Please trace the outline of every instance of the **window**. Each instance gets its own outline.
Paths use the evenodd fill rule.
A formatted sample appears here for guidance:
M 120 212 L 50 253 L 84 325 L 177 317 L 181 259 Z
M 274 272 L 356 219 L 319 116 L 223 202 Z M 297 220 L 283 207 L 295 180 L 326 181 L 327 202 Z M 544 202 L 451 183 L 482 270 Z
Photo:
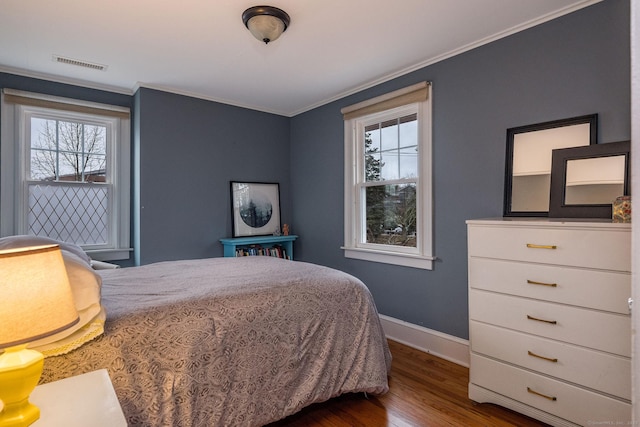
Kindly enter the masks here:
M 2 235 L 25 234 L 48 237 L 81 245 L 94 259 L 109 260 L 129 258 L 129 207 L 130 123 L 128 109 L 4 89 L 2 103 L 2 117 L 0 211 L 0 227 Z
M 432 223 L 431 142 L 431 83 L 424 82 L 344 109 L 345 123 L 345 243 L 344 248 L 346 257 L 427 269 L 432 269 Z

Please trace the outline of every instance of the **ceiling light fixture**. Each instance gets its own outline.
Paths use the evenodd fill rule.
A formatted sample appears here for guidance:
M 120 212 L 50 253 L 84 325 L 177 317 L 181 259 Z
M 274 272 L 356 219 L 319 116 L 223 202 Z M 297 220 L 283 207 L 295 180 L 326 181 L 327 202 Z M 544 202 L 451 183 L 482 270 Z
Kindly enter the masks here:
M 287 28 L 290 23 L 290 18 L 288 14 L 279 8 L 268 6 L 254 6 L 244 11 L 242 15 L 243 22 L 256 39 L 262 41 L 266 44 L 277 39 Z

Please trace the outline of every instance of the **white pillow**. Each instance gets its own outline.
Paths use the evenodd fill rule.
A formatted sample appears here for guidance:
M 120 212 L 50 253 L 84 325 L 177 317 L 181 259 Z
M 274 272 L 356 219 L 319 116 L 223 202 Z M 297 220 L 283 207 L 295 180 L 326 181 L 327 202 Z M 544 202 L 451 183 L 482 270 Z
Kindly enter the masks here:
M 74 298 L 75 305 L 79 315 L 79 322 L 72 327 L 56 334 L 37 341 L 31 342 L 28 346 L 43 353 L 45 357 L 64 354 L 101 335 L 104 331 L 104 323 L 106 316 L 104 309 L 101 304 L 101 277 L 92 269 L 90 257 L 78 246 L 72 243 L 60 242 L 50 238 L 34 236 L 11 236 L 0 239 L 0 250 L 5 249 L 52 244 L 60 245 L 62 255 Z
M 22 247 L 34 246 L 50 244 L 56 244 L 60 246 L 61 250 L 70 252 L 78 257 L 86 263 L 91 264 L 91 259 L 81 247 L 73 243 L 69 243 L 46 237 L 27 235 L 15 235 L 2 238 L 0 238 L 0 249 L 8 249 Z

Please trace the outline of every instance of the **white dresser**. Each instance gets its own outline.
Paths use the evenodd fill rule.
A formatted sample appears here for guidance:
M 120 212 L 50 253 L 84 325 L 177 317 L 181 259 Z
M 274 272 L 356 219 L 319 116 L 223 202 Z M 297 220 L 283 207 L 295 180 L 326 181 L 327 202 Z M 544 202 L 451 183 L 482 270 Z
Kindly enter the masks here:
M 596 220 L 500 219 L 468 220 L 468 251 L 470 346 L 470 373 L 469 396 L 473 401 L 496 403 L 555 426 L 626 425 L 631 421 L 631 327 L 628 303 L 631 290 L 631 225 Z

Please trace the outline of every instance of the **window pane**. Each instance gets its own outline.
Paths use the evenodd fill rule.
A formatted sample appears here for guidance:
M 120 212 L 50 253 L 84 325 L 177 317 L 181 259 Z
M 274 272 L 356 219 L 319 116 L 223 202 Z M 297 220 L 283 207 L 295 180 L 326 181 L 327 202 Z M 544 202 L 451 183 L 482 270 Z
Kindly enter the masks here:
M 417 147 L 407 147 L 399 150 L 400 155 L 399 156 L 400 163 L 399 164 L 400 178 L 418 178 L 418 158 Z
M 57 150 L 56 121 L 39 118 L 32 118 L 31 123 L 31 148 L 30 179 L 35 180 L 43 180 L 48 181 L 55 180 L 57 176 Z
M 371 243 L 391 245 L 416 247 L 416 183 L 411 184 L 370 186 L 366 188 L 366 243 Z
M 30 173 L 30 179 L 35 180 L 48 181 L 52 181 L 56 179 L 56 151 L 40 150 L 31 150 Z
M 31 118 L 31 148 L 39 148 L 55 150 L 57 149 L 56 144 L 57 139 L 56 136 L 56 121 L 39 118 Z
M 400 135 L 400 147 L 414 146 L 417 145 L 417 117 L 414 113 L 414 115 L 404 117 L 400 119 L 400 127 L 399 131 Z
M 365 127 L 365 139 L 371 147 L 379 150 L 380 146 L 380 135 L 379 124 L 376 124 Z
M 388 121 L 381 123 L 381 151 L 397 149 L 398 145 L 398 123 L 397 119 L 395 120 Z
M 93 155 L 89 154 L 87 157 L 84 171 L 85 175 L 85 181 L 90 182 L 106 182 L 106 156 L 102 155 Z
M 51 180 L 85 182 L 106 182 L 106 127 L 76 122 L 46 119 L 34 117 L 31 121 L 31 151 L 30 180 Z
M 406 178 L 417 178 L 418 174 L 417 162 L 418 156 L 417 114 L 412 114 L 365 127 L 365 151 L 366 181 L 391 180 Z
M 376 129 L 365 132 L 365 179 L 367 182 L 372 181 L 379 181 L 381 177 L 382 164 L 379 151 L 379 131 Z
M 82 161 L 80 153 L 59 152 L 59 172 L 58 180 L 63 181 L 82 181 L 82 176 L 79 169 L 79 165 Z
M 35 184 L 29 186 L 29 196 L 28 235 L 46 236 L 56 239 L 81 244 L 106 244 L 108 240 L 108 190 L 107 186 L 91 185 L 49 185 Z
M 399 167 L 398 150 L 394 150 L 389 152 L 383 152 L 381 155 L 382 165 L 381 172 L 381 176 L 383 180 L 391 180 L 399 178 Z
M 104 126 L 84 125 L 84 136 L 85 140 L 84 145 L 84 153 L 91 153 L 95 154 L 106 155 L 106 129 Z

